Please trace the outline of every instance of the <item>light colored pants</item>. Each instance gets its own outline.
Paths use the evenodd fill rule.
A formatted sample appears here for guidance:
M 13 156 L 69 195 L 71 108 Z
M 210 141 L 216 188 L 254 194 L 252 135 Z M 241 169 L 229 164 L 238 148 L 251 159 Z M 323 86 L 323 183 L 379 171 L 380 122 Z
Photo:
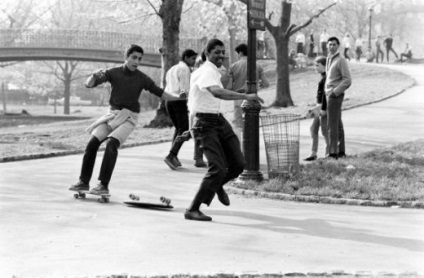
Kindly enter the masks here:
M 107 137 L 111 137 L 115 138 L 120 141 L 120 145 L 121 147 L 136 127 L 137 123 L 132 120 L 127 120 L 119 126 L 113 130 L 105 123 L 101 124 L 95 128 L 91 134 L 94 136 L 101 142 L 107 138 Z
M 314 118 L 310 127 L 310 132 L 312 140 L 312 154 L 316 154 L 318 150 L 319 134 L 319 130 L 321 126 L 321 132 L 325 140 L 326 146 L 325 156 L 328 156 L 329 152 L 329 142 L 327 124 L 327 117 L 325 114 L 324 116 L 314 117 Z

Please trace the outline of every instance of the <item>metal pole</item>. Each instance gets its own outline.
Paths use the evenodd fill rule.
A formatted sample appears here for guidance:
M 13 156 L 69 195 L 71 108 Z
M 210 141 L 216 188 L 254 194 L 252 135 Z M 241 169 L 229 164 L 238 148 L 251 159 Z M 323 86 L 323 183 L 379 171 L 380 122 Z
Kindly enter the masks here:
M 260 102 L 244 100 L 241 106 L 244 113 L 243 130 L 243 134 L 242 138 L 243 142 L 243 150 L 246 162 L 245 168 L 243 172 L 239 177 L 239 180 L 254 180 L 259 181 L 263 180 L 263 176 L 260 171 L 259 162 L 259 114 L 261 107 Z M 250 28 L 248 30 L 248 52 L 247 85 L 247 94 L 257 94 L 256 69 L 256 29 Z M 249 0 L 247 8 L 249 14 L 250 6 L 250 2 Z

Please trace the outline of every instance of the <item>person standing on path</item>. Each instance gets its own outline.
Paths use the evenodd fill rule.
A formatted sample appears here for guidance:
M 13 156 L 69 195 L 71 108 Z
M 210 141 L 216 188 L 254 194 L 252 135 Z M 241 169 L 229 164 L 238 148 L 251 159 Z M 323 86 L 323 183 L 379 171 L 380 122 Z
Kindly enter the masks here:
M 178 154 L 184 142 L 183 140 L 176 140 L 177 136 L 182 135 L 185 131 L 189 130 L 189 123 L 187 101 L 188 100 L 184 99 L 182 100 L 170 101 L 166 101 L 165 104 L 167 111 L 175 128 L 174 134 L 173 135 L 172 146 L 164 161 L 172 170 L 176 170 L 178 167 L 182 166 L 178 158 Z M 180 62 L 169 69 L 166 75 L 166 91 L 175 91 L 187 95 L 190 89 L 190 81 L 191 69 L 194 65 L 198 54 L 193 49 L 186 49 L 182 54 L 182 58 Z
M 336 159 L 340 157 L 345 157 L 345 147 L 344 130 L 342 120 L 342 114 L 341 110 L 345 92 L 351 85 L 352 81 L 347 61 L 341 56 L 339 51 L 340 43 L 338 37 L 330 37 L 327 44 L 329 51 L 329 55 L 326 64 L 326 74 L 325 91 L 327 99 L 327 122 L 329 142 L 329 157 Z
M 243 43 L 238 45 L 235 49 L 239 60 L 231 65 L 229 69 L 229 83 L 227 89 L 238 92 L 243 93 L 247 92 L 247 62 L 248 48 L 247 44 Z M 241 139 L 241 132 L 243 128 L 242 110 L 241 105 L 243 100 L 234 100 L 234 118 L 233 122 L 240 141 Z M 269 87 L 269 82 L 265 75 L 263 68 L 256 62 L 256 79 L 258 88 L 265 88 Z
M 344 38 L 343 39 L 344 54 L 344 58 L 349 60 L 350 61 L 349 53 L 351 45 L 351 39 L 349 33 L 346 33 Z
M 312 146 L 311 155 L 303 160 L 308 161 L 313 161 L 317 159 L 317 155 L 318 147 L 319 137 L 318 133 L 321 125 L 321 133 L 325 139 L 326 145 L 326 151 L 325 155 L 328 156 L 329 154 L 329 145 L 327 125 L 327 111 L 326 113 L 327 105 L 326 98 L 324 88 L 325 90 L 326 72 L 326 57 L 321 56 L 315 59 L 315 69 L 317 73 L 321 75 L 321 79 L 318 84 L 318 86 L 316 98 L 317 102 L 316 107 L 312 109 L 312 113 L 314 117 L 310 128 L 310 132 L 312 139 Z
M 393 46 L 393 38 L 391 33 L 384 41 L 384 44 L 386 49 L 386 53 L 387 57 L 386 58 L 388 63 L 389 61 L 389 52 L 392 51 L 396 57 L 397 60 L 399 58 L 396 52 L 394 51 Z
M 355 44 L 356 60 L 358 62 L 360 62 L 360 59 L 363 53 L 362 49 L 363 41 L 362 37 L 360 36 L 356 39 Z
M 306 41 L 305 35 L 300 31 L 299 31 L 296 37 L 295 41 L 297 45 L 297 54 L 302 53 L 300 54 L 304 54 L 304 49 Z
M 379 58 L 381 54 L 381 62 L 385 61 L 384 60 L 384 53 L 381 49 L 382 42 L 381 41 L 381 36 L 377 36 L 376 41 L 375 39 L 376 53 L 376 63 L 379 63 Z
M 326 57 L 327 57 L 328 53 L 327 46 L 327 41 L 329 37 L 328 33 L 327 32 L 325 28 L 320 36 L 320 40 L 322 55 Z
M 208 161 L 208 171 L 204 177 L 196 194 L 192 202 L 184 214 L 185 219 L 200 221 L 210 221 L 213 219 L 200 211 L 200 207 L 203 203 L 209 206 L 216 193 L 220 202 L 227 206 L 231 204 L 228 196 L 223 187 L 229 181 L 237 177 L 243 171 L 245 164 L 245 160 L 240 148 L 240 142 L 227 120 L 223 116 L 221 100 L 234 100 L 243 99 L 264 102 L 257 94 L 243 94 L 228 90 L 223 88 L 221 81 L 221 75 L 218 68 L 222 66 L 225 55 L 225 50 L 223 42 L 217 39 L 211 39 L 207 44 L 205 53 L 207 60 L 201 67 L 192 73 L 188 103 L 190 114 L 195 115 L 194 124 L 192 129 L 195 140 L 199 142 L 202 149 Z
M 69 189 L 75 191 L 91 189 L 89 183 L 91 179 L 98 150 L 102 142 L 106 142 L 106 146 L 100 171 L 98 186 L 89 192 L 93 194 L 109 194 L 109 184 L 116 162 L 118 154 L 118 149 L 126 140 L 137 125 L 140 108 L 139 98 L 142 90 L 147 90 L 151 93 L 166 100 L 179 100 L 181 96 L 173 92 L 167 92 L 156 85 L 152 79 L 136 68 L 140 65 L 144 52 L 141 46 L 133 44 L 128 46 L 125 52 L 125 61 L 123 65 L 104 70 L 100 70 L 90 75 L 85 84 L 86 88 L 92 88 L 106 82 L 110 83 L 112 88 L 109 101 L 110 105 L 109 113 L 101 117 L 88 127 L 87 131 L 92 135 L 86 147 L 82 162 L 81 170 L 79 180 L 76 184 L 72 185 Z

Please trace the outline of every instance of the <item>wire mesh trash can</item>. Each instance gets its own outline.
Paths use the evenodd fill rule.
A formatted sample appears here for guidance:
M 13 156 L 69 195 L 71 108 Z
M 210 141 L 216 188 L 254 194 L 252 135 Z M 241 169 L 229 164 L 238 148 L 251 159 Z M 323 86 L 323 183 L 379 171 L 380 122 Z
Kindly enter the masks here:
M 268 115 L 260 116 L 262 130 L 265 146 L 267 161 L 269 179 L 273 178 L 286 177 L 297 172 L 299 169 L 299 121 L 300 116 L 295 114 L 280 114 L 276 115 Z

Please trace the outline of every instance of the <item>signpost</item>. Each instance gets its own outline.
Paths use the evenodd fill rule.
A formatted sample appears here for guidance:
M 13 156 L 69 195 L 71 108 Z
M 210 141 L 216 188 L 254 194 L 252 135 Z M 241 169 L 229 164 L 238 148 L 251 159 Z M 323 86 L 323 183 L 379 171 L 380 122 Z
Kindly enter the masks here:
M 263 180 L 262 172 L 260 172 L 259 159 L 259 113 L 262 105 L 256 101 L 248 101 L 244 100 L 241 106 L 244 113 L 243 139 L 243 150 L 246 161 L 246 165 L 243 173 L 239 176 L 239 180 L 254 180 L 259 181 Z M 247 5 L 248 38 L 248 52 L 247 83 L 247 94 L 257 94 L 256 67 L 256 30 L 265 30 L 265 12 L 266 0 L 248 0 Z

